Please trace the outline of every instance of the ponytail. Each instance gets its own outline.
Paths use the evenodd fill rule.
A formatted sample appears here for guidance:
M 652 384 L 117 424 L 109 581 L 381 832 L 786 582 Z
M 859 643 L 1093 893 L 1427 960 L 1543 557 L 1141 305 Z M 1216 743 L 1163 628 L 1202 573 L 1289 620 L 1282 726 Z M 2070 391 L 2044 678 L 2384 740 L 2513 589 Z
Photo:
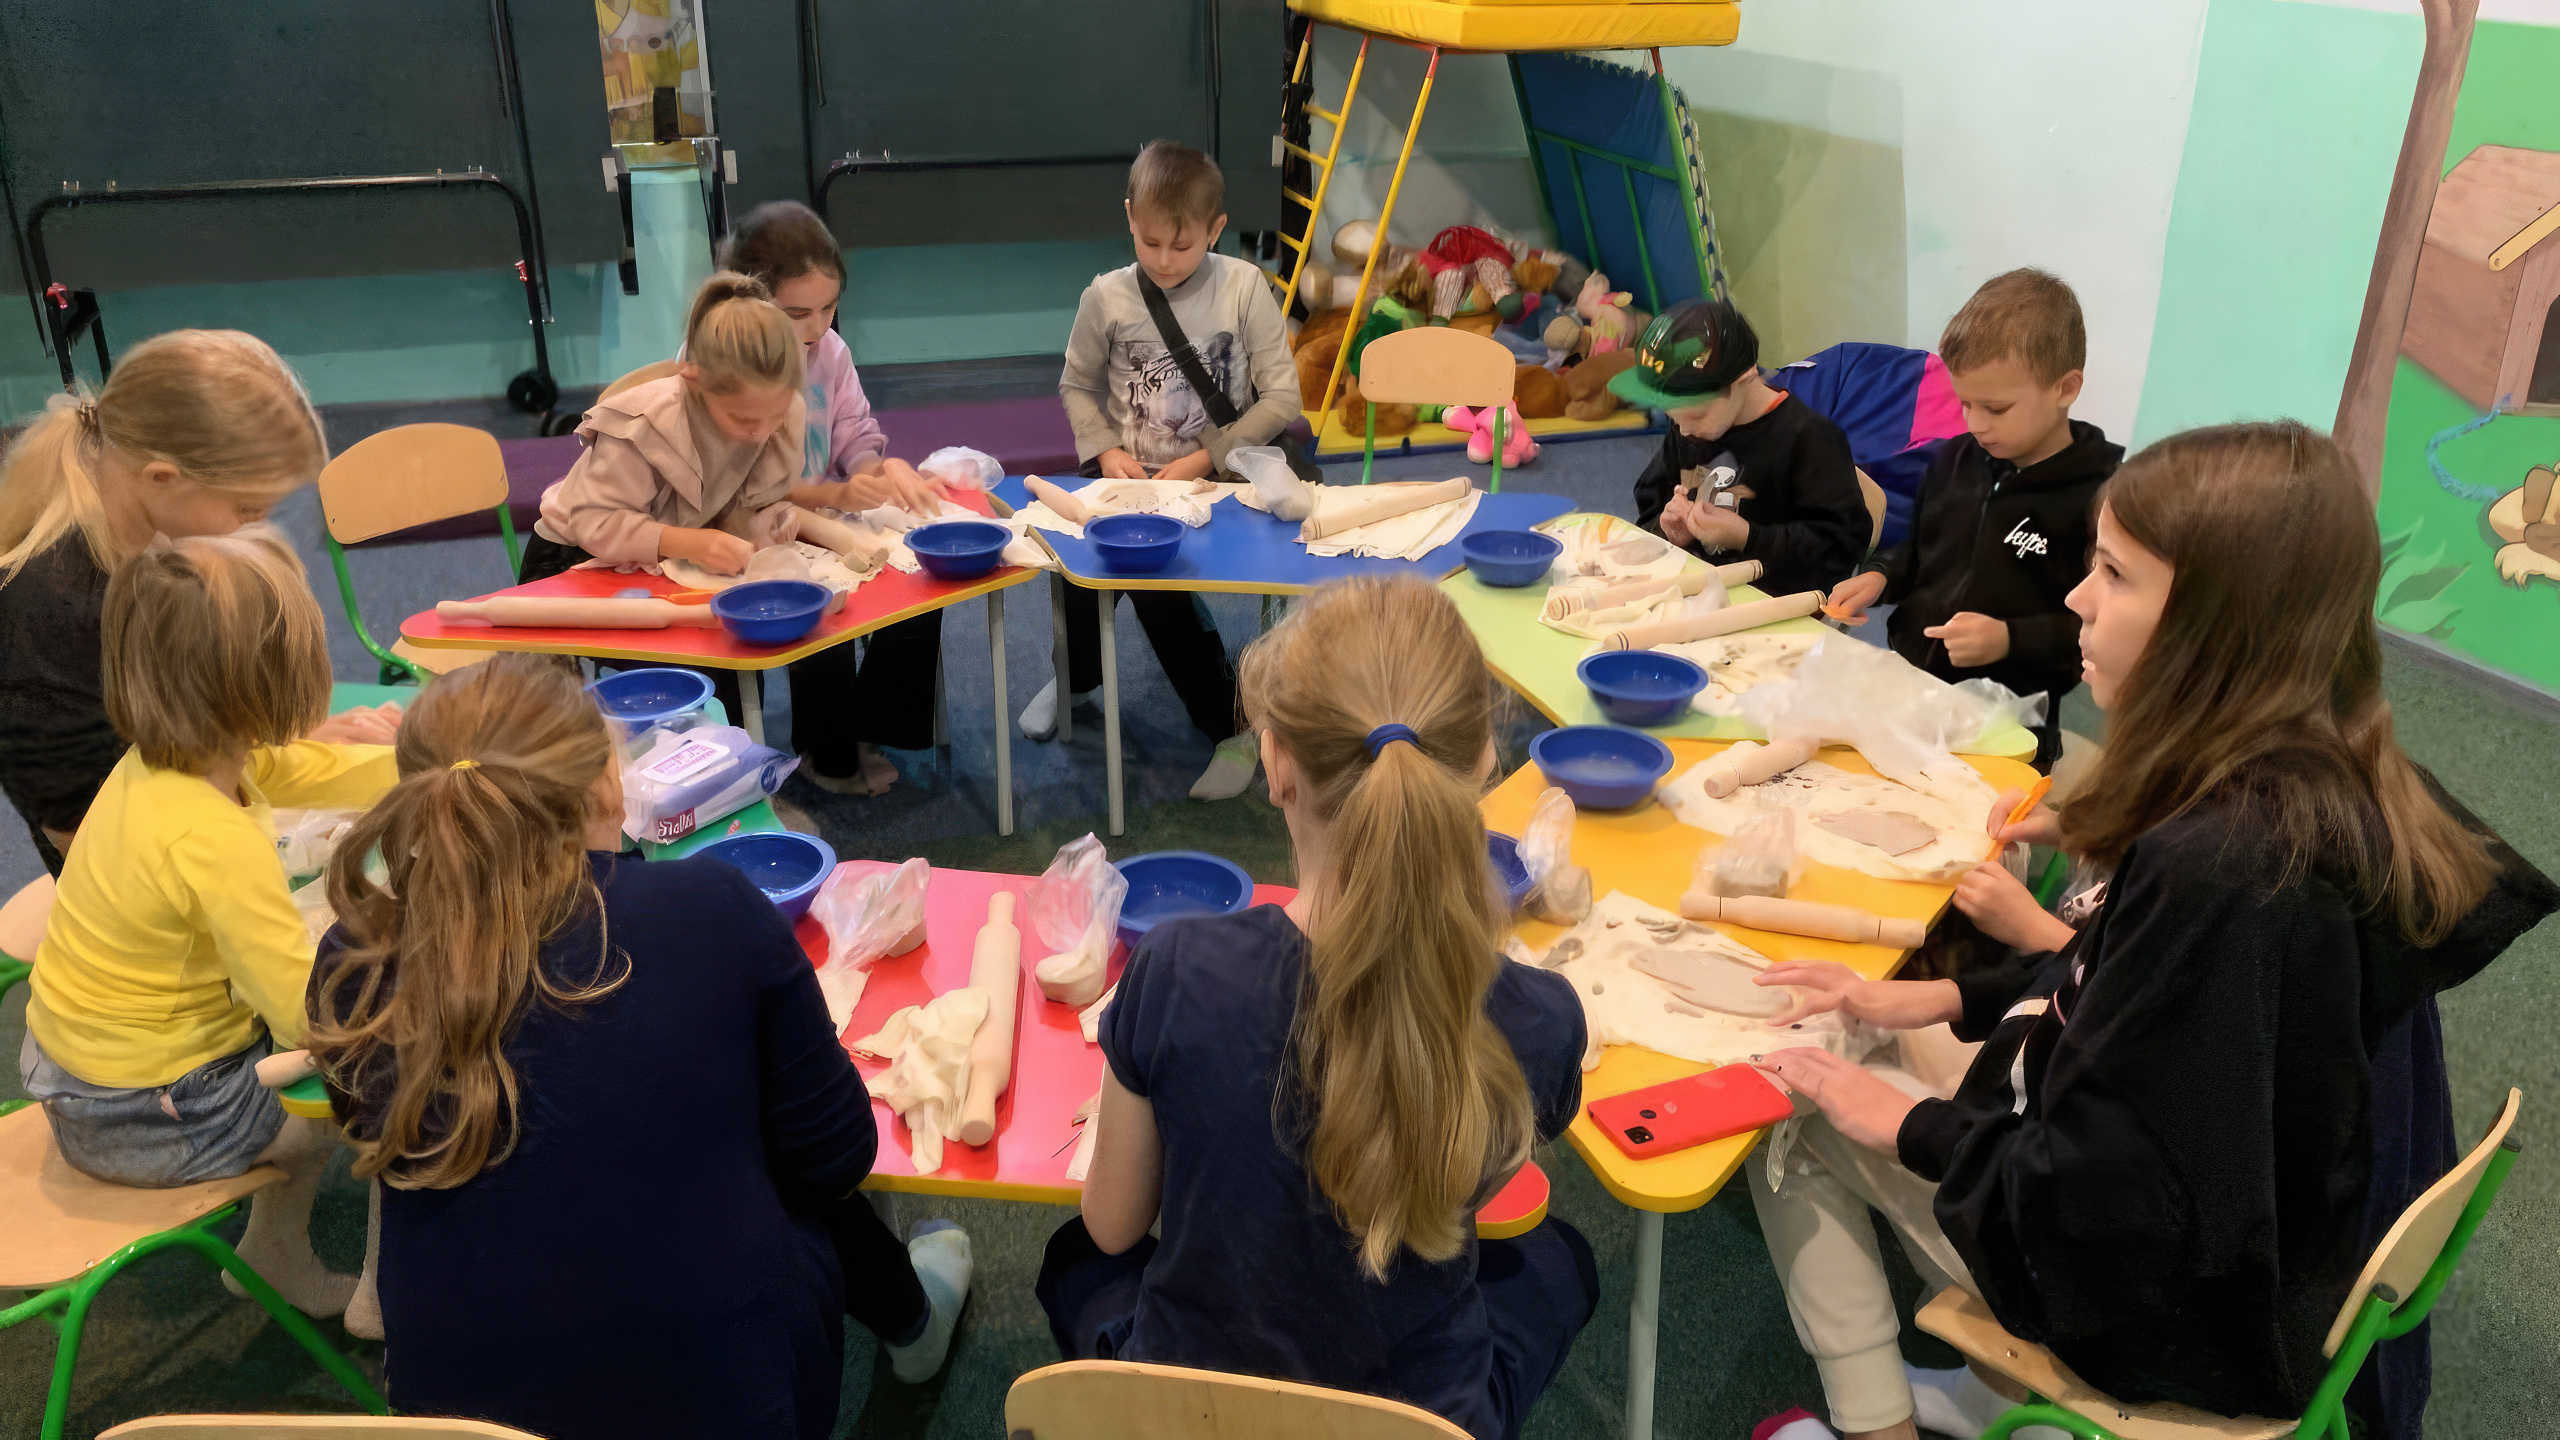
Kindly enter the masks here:
M 798 391 L 804 380 L 805 355 L 787 316 L 771 302 L 771 292 L 762 280 L 726 270 L 706 279 L 692 303 L 686 325 L 684 360 L 694 368 L 704 389 L 722 395 L 746 388 L 775 387 Z
M 504 1046 L 532 1003 L 577 1004 L 608 994 L 628 973 L 600 926 L 596 972 L 582 982 L 554 977 L 542 965 L 543 945 L 601 906 L 584 851 L 596 780 L 615 762 L 613 737 L 574 674 L 539 656 L 501 655 L 442 679 L 424 691 L 402 724 L 396 750 L 401 780 L 340 842 L 328 874 L 329 895 L 349 944 L 314 996 L 309 1049 L 331 1084 L 355 1099 L 345 1134 L 357 1152 L 352 1173 L 405 1189 L 452 1188 L 505 1161 L 519 1139 L 520 1095 Z
M 1291 758 L 1330 826 L 1328 873 L 1311 878 L 1314 913 L 1309 965 L 1293 1025 L 1282 1123 L 1303 1139 L 1307 1172 L 1358 1243 L 1362 1271 L 1383 1281 L 1402 1249 L 1434 1264 L 1463 1253 L 1471 1214 L 1526 1161 L 1535 1134 L 1526 1082 L 1507 1040 L 1484 1014 L 1484 998 L 1499 970 L 1502 925 L 1489 872 L 1475 776 L 1491 739 L 1491 683 L 1479 649 L 1446 597 L 1419 581 L 1360 578 L 1321 587 L 1247 651 L 1241 681 L 1248 711 Z M 1370 735 L 1384 725 L 1406 726 L 1413 736 L 1369 747 Z

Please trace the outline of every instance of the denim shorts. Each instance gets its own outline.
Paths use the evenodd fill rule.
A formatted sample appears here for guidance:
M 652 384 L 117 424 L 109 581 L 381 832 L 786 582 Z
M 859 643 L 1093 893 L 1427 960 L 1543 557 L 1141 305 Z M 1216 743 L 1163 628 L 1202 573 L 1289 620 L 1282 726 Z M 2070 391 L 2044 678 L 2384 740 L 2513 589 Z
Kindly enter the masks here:
M 25 1093 L 41 1102 L 62 1155 L 77 1171 L 110 1183 L 145 1188 L 170 1188 L 243 1174 L 276 1137 L 286 1116 L 279 1099 L 259 1083 L 254 1067 L 273 1047 L 264 1035 L 242 1050 L 206 1063 L 166 1086 L 126 1089 L 89 1084 L 50 1061 L 29 1032 L 22 1046 L 20 1065 Z

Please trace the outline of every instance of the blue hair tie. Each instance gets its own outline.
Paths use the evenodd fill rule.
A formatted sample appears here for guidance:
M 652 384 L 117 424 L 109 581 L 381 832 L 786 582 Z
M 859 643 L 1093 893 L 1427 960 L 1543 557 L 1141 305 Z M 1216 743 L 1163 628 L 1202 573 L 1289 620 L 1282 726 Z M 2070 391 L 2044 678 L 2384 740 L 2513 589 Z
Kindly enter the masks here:
M 1400 741 L 1410 743 L 1421 749 L 1419 737 L 1413 729 L 1400 723 L 1389 723 L 1378 727 L 1369 732 L 1365 742 L 1368 752 L 1373 760 L 1379 756 L 1386 745 Z

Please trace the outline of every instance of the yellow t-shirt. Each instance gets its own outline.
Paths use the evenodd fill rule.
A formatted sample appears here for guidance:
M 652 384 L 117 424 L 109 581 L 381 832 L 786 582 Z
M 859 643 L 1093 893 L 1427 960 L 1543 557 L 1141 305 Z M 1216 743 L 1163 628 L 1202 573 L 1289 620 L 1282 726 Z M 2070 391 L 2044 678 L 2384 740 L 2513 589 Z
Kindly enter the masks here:
M 298 1047 L 305 1032 L 305 991 L 315 951 L 274 847 L 271 806 L 361 810 L 376 802 L 398 779 L 391 747 L 302 742 L 250 752 L 241 779 L 245 805 L 227 798 L 202 776 L 151 767 L 129 749 L 92 802 L 69 852 L 31 982 L 26 1025 L 51 1061 L 90 1084 L 120 1088 L 159 1087 L 253 1042 L 262 1020 L 280 1049 Z

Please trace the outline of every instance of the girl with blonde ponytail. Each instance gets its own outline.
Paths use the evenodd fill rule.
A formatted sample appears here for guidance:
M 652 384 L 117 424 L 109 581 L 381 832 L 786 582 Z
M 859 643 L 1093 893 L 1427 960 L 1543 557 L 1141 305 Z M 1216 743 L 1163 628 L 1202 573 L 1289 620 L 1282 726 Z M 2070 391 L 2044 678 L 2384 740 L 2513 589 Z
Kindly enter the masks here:
M 622 802 L 616 744 L 573 668 L 539 656 L 502 655 L 437 681 L 401 728 L 397 784 L 344 841 L 327 883 L 340 919 L 311 970 L 309 1044 L 355 1156 L 354 1173 L 380 1181 L 377 1279 L 382 1330 L 399 1351 L 395 1403 L 412 1412 L 477 1415 L 562 1440 L 671 1434 L 788 1440 L 829 1431 L 837 1412 L 844 1314 L 874 1330 L 901 1378 L 921 1382 L 939 1369 L 969 1280 L 968 1237 L 933 1220 L 902 1245 L 856 1192 L 877 1149 L 870 1104 L 790 925 L 742 873 L 716 858 L 646 863 L 619 854 Z
M 1240 682 L 1273 795 L 1289 825 L 1302 888 L 1287 906 L 1159 925 L 1129 960 L 1099 1035 L 1109 1065 L 1082 1215 L 1052 1238 L 1038 1288 L 1064 1352 L 1276 1376 L 1406 1399 L 1485 1437 L 1513 1436 L 1597 1302 L 1589 1247 L 1557 1220 L 1510 1241 L 1477 1241 L 1471 1217 L 1576 1112 L 1584 1031 L 1580 1006 L 1563 978 L 1501 957 L 1504 922 L 1476 804 L 1493 763 L 1490 677 L 1475 643 L 1446 597 L 1418 580 L 1361 578 L 1321 587 L 1246 652 Z

